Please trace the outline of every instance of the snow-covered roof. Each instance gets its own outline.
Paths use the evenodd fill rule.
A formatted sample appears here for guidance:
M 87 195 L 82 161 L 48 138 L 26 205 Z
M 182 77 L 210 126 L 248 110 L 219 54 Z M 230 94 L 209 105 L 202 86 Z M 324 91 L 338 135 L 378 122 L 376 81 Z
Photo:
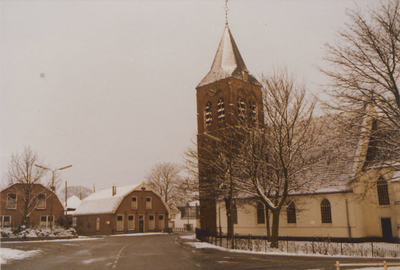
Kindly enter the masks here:
M 78 207 L 73 214 L 75 215 L 94 214 L 114 213 L 120 204 L 124 197 L 135 190 L 141 190 L 143 186 L 147 191 L 152 191 L 158 194 L 150 187 L 147 184 L 143 183 L 139 185 L 132 185 L 119 187 L 115 187 L 117 192 L 113 196 L 113 188 L 109 188 L 100 190 L 84 199 Z
M 77 196 L 74 195 L 70 197 L 67 200 L 67 207 L 70 208 L 75 208 L 75 209 L 80 205 L 81 201 Z
M 211 68 L 208 74 L 202 80 L 197 87 L 203 86 L 226 78 L 231 77 L 241 80 L 249 81 L 249 82 L 257 85 L 261 85 L 254 76 L 250 74 L 245 64 L 237 46 L 235 42 L 228 26 L 226 26 L 218 48 Z

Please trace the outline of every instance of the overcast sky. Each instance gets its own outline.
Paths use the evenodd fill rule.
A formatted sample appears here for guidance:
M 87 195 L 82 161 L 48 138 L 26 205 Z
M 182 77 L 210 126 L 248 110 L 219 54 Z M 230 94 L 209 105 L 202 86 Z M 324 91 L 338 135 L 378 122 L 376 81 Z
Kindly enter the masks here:
M 1 177 L 6 173 L 11 154 L 23 151 L 24 146 L 31 146 L 53 169 L 72 164 L 72 168 L 61 171 L 61 177 L 71 185 L 104 188 L 115 184 L 120 186 L 141 183 L 152 165 L 161 162 L 182 162 L 183 151 L 192 145 L 191 140 L 196 136 L 196 86 L 209 71 L 225 26 L 224 0 L 138 1 L 1 1 L 1 91 L 0 108 Z M 229 0 L 229 26 L 248 69 L 256 76 L 270 72 L 272 68 L 286 66 L 305 82 L 313 93 L 320 92 L 319 84 L 324 82 L 324 78 L 315 67 L 322 64 L 323 45 L 334 40 L 336 30 L 344 27 L 347 8 L 354 9 L 358 5 L 362 10 L 378 0 L 279 0 L 247 1 Z

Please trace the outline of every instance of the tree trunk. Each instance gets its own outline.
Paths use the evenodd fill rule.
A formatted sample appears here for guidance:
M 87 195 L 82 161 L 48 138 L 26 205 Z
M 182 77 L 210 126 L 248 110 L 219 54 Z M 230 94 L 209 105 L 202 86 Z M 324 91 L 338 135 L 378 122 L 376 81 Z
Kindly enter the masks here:
M 224 198 L 226 210 L 227 220 L 227 239 L 233 239 L 234 233 L 233 219 L 232 210 L 232 198 L 228 197 L 227 197 L 225 198 Z
M 270 222 L 270 211 L 269 209 L 265 207 L 266 208 L 265 213 L 266 223 L 266 227 L 267 237 L 268 241 L 271 241 L 271 232 L 270 227 L 271 229 Z
M 271 248 L 278 248 L 279 244 L 279 222 L 280 210 L 274 210 L 273 212 L 272 210 L 273 218 L 272 231 L 271 244 Z

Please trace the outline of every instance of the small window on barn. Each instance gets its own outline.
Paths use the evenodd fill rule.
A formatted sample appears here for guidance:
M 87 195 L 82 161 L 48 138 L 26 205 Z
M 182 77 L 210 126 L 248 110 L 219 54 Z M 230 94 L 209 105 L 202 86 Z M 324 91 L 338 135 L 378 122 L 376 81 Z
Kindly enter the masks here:
M 53 220 L 54 220 L 53 216 L 41 216 L 40 219 L 40 226 L 42 227 L 49 228 L 54 226 L 54 224 Z
M 135 228 L 135 224 L 134 215 L 129 215 L 128 218 L 128 230 L 134 230 Z
M 238 224 L 238 213 L 236 204 L 235 203 L 232 207 L 232 216 L 233 224 Z
M 322 223 L 332 223 L 331 206 L 330 202 L 326 199 L 324 199 L 321 203 L 321 215 Z
M 38 194 L 37 199 L 37 209 L 45 209 L 46 207 L 46 195 L 41 193 L 42 194 Z
M 96 230 L 97 232 L 100 231 L 100 219 L 101 218 L 97 217 L 96 222 Z
M 223 122 L 225 119 L 225 110 L 224 101 L 222 97 L 220 98 L 219 99 L 217 105 L 218 120 L 219 122 Z
M 265 213 L 264 204 L 260 202 L 257 205 L 257 223 L 260 224 L 265 224 Z
M 123 231 L 124 228 L 123 223 L 123 215 L 117 215 L 117 225 L 116 230 L 119 231 Z
M 207 125 L 211 125 L 213 121 L 212 122 L 213 115 L 212 108 L 212 104 L 209 100 L 206 104 L 205 111 L 205 124 Z
M 377 191 L 378 195 L 379 205 L 390 205 L 389 195 L 388 186 L 387 182 L 383 179 L 381 178 L 377 183 Z
M 135 196 L 134 195 L 131 199 L 131 209 L 133 210 L 137 210 L 138 206 L 137 201 L 137 197 Z
M 72 220 L 72 227 L 75 227 L 73 228 L 77 227 L 77 217 L 73 217 Z
M 164 215 L 159 215 L 159 229 L 161 229 L 161 230 L 165 228 L 165 226 Z
M 146 197 L 146 210 L 151 210 L 152 208 L 152 198 L 150 197 Z
M 287 207 L 287 223 L 292 223 L 292 224 L 297 222 L 296 218 L 296 214 L 295 203 L 293 201 L 289 201 Z
M 149 215 L 149 230 L 154 230 L 155 228 L 155 220 L 154 215 Z
M 1 228 L 6 227 L 10 227 L 11 225 L 11 216 L 1 216 L 0 222 L 1 222 L 0 226 Z
M 6 208 L 9 209 L 16 209 L 17 207 L 17 195 L 14 193 L 10 193 L 8 194 L 7 195 L 7 199 Z

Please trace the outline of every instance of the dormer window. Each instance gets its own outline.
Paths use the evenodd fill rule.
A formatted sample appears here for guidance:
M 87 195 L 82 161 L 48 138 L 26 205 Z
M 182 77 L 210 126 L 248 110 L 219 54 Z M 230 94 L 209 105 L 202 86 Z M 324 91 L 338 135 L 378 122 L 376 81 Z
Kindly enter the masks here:
M 249 110 L 250 118 L 252 122 L 256 122 L 257 120 L 257 109 L 256 104 L 252 99 L 249 103 Z
M 225 119 L 225 111 L 224 102 L 223 98 L 219 98 L 217 106 L 218 120 L 220 122 L 224 121 Z
M 240 97 L 238 99 L 238 105 L 237 103 L 238 111 L 238 115 L 240 119 L 244 120 L 245 116 L 245 104 L 244 100 Z
M 209 101 L 208 101 L 205 108 L 205 124 L 207 125 L 211 125 L 212 123 L 212 103 Z

